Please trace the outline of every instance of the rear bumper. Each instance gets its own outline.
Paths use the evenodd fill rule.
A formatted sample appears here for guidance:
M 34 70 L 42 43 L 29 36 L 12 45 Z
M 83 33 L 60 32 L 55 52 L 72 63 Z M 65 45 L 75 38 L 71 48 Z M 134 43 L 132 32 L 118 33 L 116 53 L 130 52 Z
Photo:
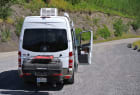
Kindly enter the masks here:
M 37 78 L 46 78 L 47 80 L 47 82 L 52 83 L 62 82 L 64 79 L 72 78 L 71 77 L 73 73 L 73 71 L 72 71 L 67 68 L 63 69 L 65 68 L 62 68 L 62 63 L 56 64 L 36 64 L 26 63 L 24 64 L 23 64 L 21 69 L 19 69 L 20 77 L 21 77 L 27 80 L 27 81 L 31 81 L 36 82 L 37 80 Z
M 40 76 L 42 77 L 38 76 L 31 75 L 29 76 L 25 76 L 24 74 L 23 78 L 27 80 L 25 81 L 28 81 L 37 82 L 37 78 L 46 78 L 47 80 L 47 82 L 52 83 L 58 83 L 63 82 L 63 76 L 42 76 L 44 77 Z
M 62 69 L 62 73 L 61 71 L 41 71 L 43 73 L 43 74 L 46 73 L 46 75 L 40 75 L 42 74 L 38 75 L 37 76 L 36 72 L 40 72 L 40 71 L 36 71 L 26 70 L 20 70 L 19 74 L 21 78 L 23 78 L 27 80 L 28 81 L 36 82 L 37 80 L 37 78 L 46 78 L 47 80 L 47 82 L 52 83 L 56 82 L 55 83 L 61 82 L 65 79 L 70 79 L 72 76 L 72 72 L 69 72 L 69 70 L 65 68 L 66 69 Z M 22 73 L 20 72 L 22 71 Z

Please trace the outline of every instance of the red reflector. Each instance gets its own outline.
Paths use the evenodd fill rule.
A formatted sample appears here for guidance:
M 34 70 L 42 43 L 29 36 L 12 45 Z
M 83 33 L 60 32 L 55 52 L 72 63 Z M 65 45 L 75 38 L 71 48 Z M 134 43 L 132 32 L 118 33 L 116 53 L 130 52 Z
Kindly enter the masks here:
M 72 77 L 70 76 L 64 76 L 65 79 L 70 79 Z
M 21 67 L 21 58 L 18 58 L 18 67 Z
M 71 59 L 69 59 L 69 63 L 73 63 L 73 60 Z
M 70 68 L 72 68 L 72 64 L 70 62 L 69 67 Z
M 53 76 L 62 76 L 64 74 L 53 74 Z
M 20 63 L 21 62 L 21 58 L 18 58 L 18 62 Z
M 34 59 L 53 59 L 55 57 L 51 56 L 38 56 L 34 57 Z
M 18 50 L 18 55 L 21 56 L 21 52 L 19 51 Z
M 73 54 L 72 52 L 69 52 L 69 53 L 70 58 Z
M 69 68 L 72 68 L 72 66 L 69 66 Z
M 18 67 L 21 67 L 21 64 L 19 64 Z

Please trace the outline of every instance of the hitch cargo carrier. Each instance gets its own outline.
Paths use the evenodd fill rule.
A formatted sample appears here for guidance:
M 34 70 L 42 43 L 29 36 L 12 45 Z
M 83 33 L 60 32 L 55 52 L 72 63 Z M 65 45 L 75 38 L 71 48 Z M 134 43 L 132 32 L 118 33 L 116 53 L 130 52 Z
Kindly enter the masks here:
M 37 78 L 45 78 L 48 80 L 45 82 L 58 82 L 63 81 L 63 74 L 62 63 L 58 58 L 54 59 L 44 59 L 45 57 L 43 59 L 39 57 L 37 57 L 34 59 L 35 58 L 25 61 L 24 62 L 22 66 L 24 76 L 23 74 L 23 77 L 27 79 L 32 77 L 35 81 L 36 79 Z

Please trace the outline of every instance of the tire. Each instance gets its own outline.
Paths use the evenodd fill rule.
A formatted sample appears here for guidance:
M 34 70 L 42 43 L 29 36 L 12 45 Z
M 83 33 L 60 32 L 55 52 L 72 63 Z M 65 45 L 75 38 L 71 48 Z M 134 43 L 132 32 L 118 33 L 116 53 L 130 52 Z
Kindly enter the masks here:
M 74 82 L 74 72 L 71 79 L 68 79 L 68 84 L 73 84 Z
M 78 64 L 76 64 L 75 67 L 74 71 L 77 72 L 78 72 Z

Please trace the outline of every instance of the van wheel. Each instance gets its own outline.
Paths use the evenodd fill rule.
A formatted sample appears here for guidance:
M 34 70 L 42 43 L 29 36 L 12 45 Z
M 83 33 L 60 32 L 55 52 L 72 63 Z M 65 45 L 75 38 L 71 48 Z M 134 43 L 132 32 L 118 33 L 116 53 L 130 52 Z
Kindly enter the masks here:
M 74 74 L 73 72 L 72 78 L 68 80 L 68 84 L 73 84 L 74 82 Z
M 75 69 L 75 70 L 73 71 L 78 72 L 78 64 L 76 64 Z

